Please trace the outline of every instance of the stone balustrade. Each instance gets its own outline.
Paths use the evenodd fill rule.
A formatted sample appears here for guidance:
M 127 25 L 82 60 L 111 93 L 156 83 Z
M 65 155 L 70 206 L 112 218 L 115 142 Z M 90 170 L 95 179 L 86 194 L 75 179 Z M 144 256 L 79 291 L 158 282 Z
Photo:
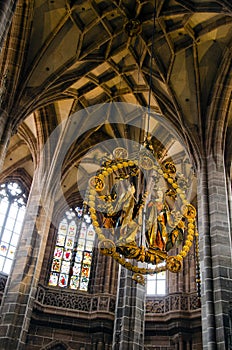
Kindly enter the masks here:
M 191 311 L 200 309 L 200 302 L 198 297 L 197 294 L 193 293 L 174 293 L 164 296 L 156 296 L 151 298 L 147 298 L 146 303 L 146 314 L 157 314 L 157 315 L 169 313 L 173 311 L 179 311 L 183 312 L 184 311 L 189 312 Z
M 115 304 L 115 296 L 108 294 L 90 294 L 82 293 L 70 290 L 55 289 L 50 287 L 45 287 L 41 285 L 38 288 L 36 299 L 36 303 L 45 306 L 53 306 L 72 310 L 76 310 L 84 312 L 108 312 L 114 314 Z M 147 298 L 146 303 L 146 314 L 155 314 L 159 315 L 168 313 L 172 311 L 186 311 L 188 312 L 200 309 L 199 300 L 196 294 L 182 293 L 174 293 L 164 296 L 156 296 Z
M 66 290 L 57 288 L 46 287 L 41 285 L 39 285 L 37 292 L 35 303 L 35 307 L 53 307 L 60 308 L 62 314 L 62 309 L 76 311 L 80 316 L 80 312 L 87 313 L 92 313 L 96 312 L 101 313 L 106 313 L 114 315 L 115 305 L 115 296 L 108 294 L 88 294 L 74 291 L 70 290 Z
M 98 312 L 106 312 L 113 315 L 114 313 L 116 299 L 114 295 L 106 294 L 90 294 L 82 293 L 70 290 L 57 289 L 40 285 L 39 284 L 36 296 L 35 307 L 54 307 L 64 309 L 80 311 L 85 313 Z M 147 298 L 146 303 L 146 315 L 158 315 L 165 314 L 176 311 L 184 311 L 188 312 L 200 309 L 199 299 L 195 293 L 175 293 L 164 296 L 156 296 Z M 1 299 L 7 280 L 7 276 L 3 274 L 0 274 L 0 299 Z

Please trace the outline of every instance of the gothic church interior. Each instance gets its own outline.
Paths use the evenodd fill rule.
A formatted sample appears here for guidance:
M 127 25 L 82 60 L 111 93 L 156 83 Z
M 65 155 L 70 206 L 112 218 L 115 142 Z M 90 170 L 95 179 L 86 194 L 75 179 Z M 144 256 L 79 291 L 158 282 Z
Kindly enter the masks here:
M 0 249 L 1 350 L 38 350 L 221 350 L 232 349 L 232 269 L 231 202 L 232 117 L 231 98 L 232 76 L 232 3 L 227 0 L 5 0 L 0 3 Z M 158 267 L 154 273 L 143 272 L 146 264 L 146 269 Z M 175 200 L 179 205 L 181 213 L 175 209 Z M 133 267 L 129 260 L 138 257 Z M 114 209 L 121 204 L 120 214 Z M 142 244 L 137 246 L 138 233 Z M 176 259 L 168 258 L 169 251 Z M 111 188 L 111 192 L 104 190 L 104 186 Z

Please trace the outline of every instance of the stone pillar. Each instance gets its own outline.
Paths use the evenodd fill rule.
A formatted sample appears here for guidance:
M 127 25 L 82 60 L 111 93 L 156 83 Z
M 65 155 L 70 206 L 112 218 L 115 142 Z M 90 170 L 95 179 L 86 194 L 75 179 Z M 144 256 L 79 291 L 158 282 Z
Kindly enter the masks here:
M 1 171 L 5 157 L 8 145 L 12 132 L 12 126 L 14 123 L 14 133 L 16 129 L 16 121 L 17 119 L 19 124 L 19 117 L 17 114 L 22 107 L 17 106 L 16 98 L 15 98 L 18 93 L 18 84 L 21 70 L 24 66 L 22 62 L 24 62 L 24 56 L 28 46 L 25 33 L 31 29 L 31 21 L 32 1 L 5 0 L 0 2 L 0 84 L 0 171 Z M 3 41 L 7 35 L 10 37 L 10 40 Z
M 1 50 L 3 41 L 11 23 L 12 18 L 17 2 L 17 0 L 5 0 L 0 2 L 0 52 Z
M 179 334 L 179 350 L 184 350 L 183 338 L 181 334 Z
M 132 278 L 133 273 L 124 268 L 120 266 L 119 270 L 119 274 L 118 289 L 116 307 L 114 329 L 112 350 L 140 350 L 144 349 L 144 334 L 145 312 L 145 287 L 135 282 Z
M 106 256 L 102 254 L 96 249 L 95 253 L 94 268 L 93 276 L 92 277 L 93 281 L 93 285 L 91 291 L 94 293 L 107 293 L 116 295 L 117 287 L 117 283 L 118 269 L 119 265 L 115 260 L 108 256 Z
M 229 303 L 232 299 L 232 252 L 231 237 L 229 217 L 229 209 L 225 169 L 223 156 L 217 155 L 217 159 L 211 155 L 202 161 L 202 166 L 198 174 L 198 213 L 200 241 L 200 253 L 202 280 L 202 320 L 203 342 L 203 349 L 212 350 L 226 350 L 229 330 L 229 319 L 228 315 Z
M 34 178 L 29 197 L 21 237 L 15 258 L 11 273 L 9 275 L 2 302 L 1 313 L 1 337 L 0 342 L 1 346 L 1 350 L 21 350 L 25 348 L 26 337 L 30 323 L 31 316 L 40 273 L 50 225 L 49 213 L 44 211 L 41 205 L 41 194 L 43 185 L 38 179 L 38 170 Z M 50 203 L 50 209 L 52 212 L 53 203 Z
M 3 166 L 7 151 L 11 135 L 12 131 L 10 121 L 6 112 L 1 112 L 0 115 L 0 173 L 2 170 Z

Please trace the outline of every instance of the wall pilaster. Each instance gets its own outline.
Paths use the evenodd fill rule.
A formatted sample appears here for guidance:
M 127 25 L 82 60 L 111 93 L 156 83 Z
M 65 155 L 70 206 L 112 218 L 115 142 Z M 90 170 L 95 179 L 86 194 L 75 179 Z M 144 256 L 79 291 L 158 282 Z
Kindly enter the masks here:
M 8 279 L 3 298 L 1 310 L 1 350 L 18 350 L 24 349 L 29 326 L 36 292 L 42 265 L 45 248 L 50 225 L 50 213 L 41 206 L 41 197 L 42 187 L 36 172 L 31 189 L 26 212 L 25 219 L 19 244 L 12 269 Z M 53 206 L 52 201 L 48 207 L 52 211 Z
M 119 280 L 116 307 L 114 329 L 113 339 L 113 343 L 112 350 L 144 350 L 144 330 L 145 308 L 145 287 L 135 282 L 132 278 L 133 273 L 120 266 L 119 271 Z
M 231 255 L 232 253 L 228 194 L 223 156 L 217 155 L 217 163 L 214 156 L 210 155 L 202 161 L 202 166 L 198 174 L 198 212 L 200 240 L 201 269 L 202 275 L 202 314 L 203 348 L 209 350 L 224 350 L 228 348 L 229 320 L 229 304 L 232 299 L 232 264 Z
M 11 20 L 18 0 L 5 0 L 0 2 L 0 51 L 2 47 L 2 43 L 7 32 L 11 23 Z
M 0 110 L 0 171 L 2 171 L 3 166 L 7 151 L 12 131 L 10 122 L 8 117 L 8 113 L 4 112 L 6 111 L 1 111 L 1 107 Z

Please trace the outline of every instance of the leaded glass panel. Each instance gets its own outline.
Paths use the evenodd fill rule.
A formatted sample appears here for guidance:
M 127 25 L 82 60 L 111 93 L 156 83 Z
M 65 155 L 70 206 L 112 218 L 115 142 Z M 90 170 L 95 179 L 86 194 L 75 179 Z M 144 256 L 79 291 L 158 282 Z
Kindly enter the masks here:
M 83 213 L 82 209 L 78 207 L 73 210 L 67 211 L 64 217 L 59 224 L 55 248 L 54 251 L 51 269 L 49 281 L 49 286 L 58 286 L 63 288 L 78 289 L 87 292 L 89 281 L 92 259 L 92 255 L 95 237 L 95 233 L 91 221 L 89 214 L 82 215 Z
M 0 185 L 0 271 L 9 274 L 10 272 L 16 249 L 19 239 L 24 218 L 27 198 L 22 188 L 18 182 L 9 181 Z

